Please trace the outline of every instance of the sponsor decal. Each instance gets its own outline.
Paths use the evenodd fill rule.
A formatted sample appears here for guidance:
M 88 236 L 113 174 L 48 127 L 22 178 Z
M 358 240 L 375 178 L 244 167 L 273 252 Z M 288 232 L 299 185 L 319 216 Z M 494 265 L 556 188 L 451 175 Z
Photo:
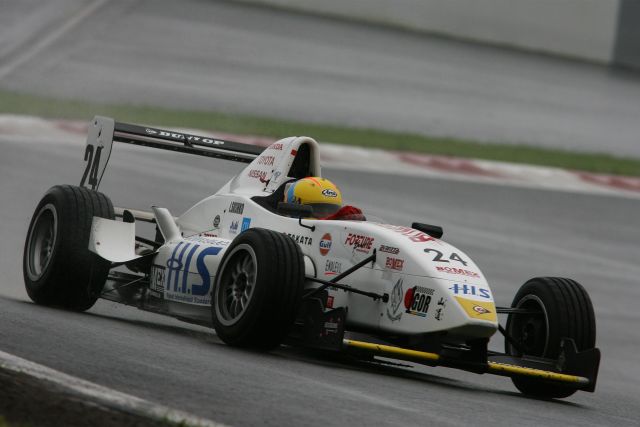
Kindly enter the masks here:
M 368 254 L 373 246 L 374 238 L 372 237 L 350 233 L 345 240 L 344 244 L 348 246 L 352 246 L 356 251 L 366 253 Z
M 493 321 L 497 321 L 497 316 L 495 310 L 495 306 L 493 302 L 489 301 L 477 301 L 466 298 L 456 296 L 455 298 L 466 313 L 469 317 L 479 319 Z
M 198 136 L 167 131 L 149 128 L 146 128 L 145 131 L 147 134 L 154 135 L 180 141 L 185 141 L 188 143 L 192 143 L 197 142 L 209 145 L 224 145 L 226 141 L 223 141 L 211 138 L 206 138 Z
M 250 228 L 251 220 L 251 218 L 245 217 L 243 217 L 241 228 L 241 232 L 243 232 L 248 229 Z
M 241 215 L 243 213 L 244 209 L 244 203 L 238 202 L 233 201 L 232 203 L 231 201 L 228 211 L 230 213 L 237 214 Z
M 385 266 L 386 268 L 395 270 L 402 271 L 404 262 L 404 260 L 403 259 L 388 257 L 387 256 Z
M 238 230 L 238 226 L 239 222 L 236 220 L 237 221 L 232 221 L 230 225 L 229 232 L 231 234 L 237 234 Z
M 386 311 L 387 316 L 392 322 L 397 321 L 401 319 L 403 312 L 399 309 L 402 303 L 404 291 L 402 285 L 404 279 L 400 278 L 393 287 L 388 305 Z
M 276 150 L 281 151 L 283 148 L 283 144 L 281 143 L 273 143 L 269 148 L 273 150 Z
M 294 241 L 300 245 L 311 245 L 312 243 L 312 237 L 300 235 L 289 233 L 284 233 L 291 237 Z
M 268 156 L 264 155 L 259 157 L 257 164 L 260 165 L 273 166 L 275 160 L 275 156 Z
M 393 254 L 398 254 L 399 252 L 399 248 L 385 245 L 381 245 L 379 248 L 379 251 L 382 252 Z
M 434 290 L 432 289 L 419 286 L 415 286 L 408 289 L 404 297 L 404 302 L 406 313 L 422 317 L 426 317 Z
M 491 313 L 491 311 L 483 307 L 478 305 L 474 305 L 472 308 L 476 313 L 481 314 L 486 314 Z
M 392 225 L 388 224 L 379 224 L 383 227 L 389 229 L 405 236 L 409 238 L 413 242 L 420 243 L 432 241 L 436 241 L 438 240 L 429 235 L 418 230 L 409 227 Z
M 253 169 L 248 172 L 248 176 L 251 178 L 255 178 L 260 180 L 262 182 L 266 182 L 266 180 L 267 172 L 262 170 L 254 169 Z
M 330 295 L 327 298 L 326 308 L 333 308 L 334 306 L 334 297 Z
M 189 242 L 179 242 L 173 249 L 172 254 L 166 265 L 167 269 L 166 280 L 164 280 L 165 299 L 201 305 L 209 305 L 211 301 L 210 294 L 212 277 L 204 258 L 208 256 L 217 256 L 224 247 L 218 246 L 201 245 Z M 190 266 L 195 262 L 197 273 L 193 274 L 189 274 Z
M 324 189 L 321 194 L 327 197 L 336 198 L 338 195 L 336 191 L 332 189 Z
M 444 314 L 444 309 L 446 306 L 447 299 L 443 297 L 442 297 L 438 300 L 437 305 L 438 307 L 435 312 L 434 318 L 438 321 L 439 321 L 443 320 Z
M 184 238 L 187 240 L 208 245 L 222 246 L 224 247 L 228 246 L 230 242 L 226 240 L 219 239 L 217 235 L 209 233 L 204 233 L 195 236 L 191 236 Z
M 341 325 L 342 321 L 342 317 L 338 315 L 336 316 L 331 316 L 324 322 L 322 330 L 320 332 L 320 337 L 328 337 L 326 336 L 337 334 Z
M 466 267 L 468 263 L 463 259 L 456 253 L 451 253 L 447 259 L 444 253 L 436 249 L 431 248 L 427 248 L 423 250 L 426 253 L 434 253 L 433 261 L 437 262 L 448 263 L 452 261 L 458 262 Z
M 328 259 L 325 263 L 325 270 L 324 274 L 330 276 L 334 276 L 339 274 L 342 273 L 342 266 L 341 262 L 334 260 Z
M 331 234 L 329 233 L 325 233 L 322 237 L 319 243 L 319 249 L 321 256 L 325 256 L 329 253 L 331 248 L 332 242 Z
M 165 267 L 156 265 L 152 265 L 150 272 L 150 289 L 156 291 L 163 292 L 165 287 L 164 280 L 165 282 Z
M 451 267 L 436 266 L 436 270 L 440 272 L 444 272 L 450 274 L 463 275 L 469 277 L 479 278 L 481 276 L 476 272 L 464 269 Z
M 325 332 L 324 336 L 330 333 L 334 334 L 337 333 L 339 324 L 340 323 L 336 322 L 329 321 L 324 323 Z
M 220 219 L 220 215 L 216 215 L 213 221 L 213 227 L 217 229 L 218 228 L 219 228 L 221 217 Z
M 463 295 L 469 297 L 474 297 L 481 300 L 493 300 L 489 289 L 483 288 L 479 286 L 474 285 L 462 284 L 455 284 L 449 288 L 454 294 L 459 295 Z

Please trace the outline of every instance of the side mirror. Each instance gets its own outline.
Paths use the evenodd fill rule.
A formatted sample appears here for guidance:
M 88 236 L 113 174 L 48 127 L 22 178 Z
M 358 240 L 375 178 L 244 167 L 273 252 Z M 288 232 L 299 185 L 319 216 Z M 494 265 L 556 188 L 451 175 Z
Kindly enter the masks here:
M 313 216 L 313 209 L 311 206 L 298 204 L 293 203 L 279 202 L 277 206 L 278 212 L 288 215 L 292 217 L 307 218 Z
M 421 223 L 415 222 L 410 226 L 413 228 L 423 232 L 434 238 L 441 238 L 443 234 L 443 228 L 439 226 Z

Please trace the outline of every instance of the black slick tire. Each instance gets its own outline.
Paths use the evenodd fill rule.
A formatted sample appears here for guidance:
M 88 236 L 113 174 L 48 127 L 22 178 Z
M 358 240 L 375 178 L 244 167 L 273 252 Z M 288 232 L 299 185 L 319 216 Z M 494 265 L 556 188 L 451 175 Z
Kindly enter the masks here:
M 596 332 L 595 316 L 592 303 L 588 294 L 582 285 L 575 281 L 567 278 L 539 277 L 527 281 L 515 295 L 512 306 L 536 311 L 537 314 L 509 315 L 506 328 L 507 333 L 522 345 L 526 355 L 555 359 L 560 355 L 560 346 L 562 338 L 570 338 L 575 341 L 578 351 L 595 348 Z M 575 388 L 565 386 L 528 378 L 512 378 L 514 385 L 524 394 L 542 398 L 565 398 L 576 392 Z M 505 350 L 508 355 L 521 356 L 520 352 L 507 342 L 505 342 Z
M 23 273 L 27 294 L 35 303 L 50 306 L 56 306 L 75 311 L 85 311 L 94 305 L 107 279 L 110 263 L 87 249 L 94 216 L 110 219 L 115 219 L 113 206 L 108 197 L 101 193 L 84 188 L 70 185 L 57 185 L 47 191 L 36 208 L 29 226 L 23 254 Z
M 304 282 L 304 264 L 303 255 L 298 245 L 288 236 L 282 233 L 259 228 L 251 228 L 238 236 L 227 249 L 219 267 L 212 293 L 212 315 L 214 328 L 221 340 L 230 345 L 267 351 L 278 346 L 289 332 L 295 320 L 300 304 Z

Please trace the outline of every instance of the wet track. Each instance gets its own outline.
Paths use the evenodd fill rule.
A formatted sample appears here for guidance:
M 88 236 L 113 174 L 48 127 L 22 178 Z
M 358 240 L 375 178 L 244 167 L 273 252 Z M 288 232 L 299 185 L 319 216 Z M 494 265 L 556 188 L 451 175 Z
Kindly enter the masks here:
M 637 425 L 640 413 L 637 389 L 640 378 L 637 362 L 640 339 L 638 307 L 640 296 L 637 242 L 640 238 L 640 201 L 622 198 L 572 194 L 420 178 L 387 176 L 325 169 L 324 174 L 340 184 L 348 201 L 363 207 L 365 211 L 401 225 L 418 219 L 444 226 L 446 239 L 467 251 L 483 269 L 501 306 L 509 303 L 518 286 L 528 278 L 540 275 L 570 276 L 583 283 L 593 297 L 598 325 L 598 344 L 604 355 L 596 394 L 579 393 L 566 401 L 547 402 L 525 398 L 516 392 L 508 379 L 460 372 L 443 368 L 349 365 L 284 348 L 272 354 L 256 354 L 227 347 L 210 330 L 102 301 L 84 315 L 32 305 L 24 292 L 21 273 L 21 251 L 30 216 L 42 193 L 53 183 L 76 183 L 81 173 L 82 147 L 77 144 L 40 140 L 11 141 L 3 137 L 0 161 L 0 236 L 0 340 L 2 350 L 130 394 L 233 425 L 373 425 L 426 424 L 571 425 Z M 118 146 L 113 154 L 102 188 L 117 204 L 143 209 L 154 203 L 167 206 L 176 214 L 226 181 L 242 165 Z M 156 182 L 159 171 L 167 176 Z
M 202 0 L 171 1 L 167 0 L 62 0 L 48 1 L 0 2 L 0 88 L 32 93 L 105 102 L 115 102 L 248 113 L 307 121 L 326 122 L 486 140 L 588 150 L 640 157 L 640 78 L 598 66 L 472 45 L 393 30 L 273 10 L 226 1 Z
M 500 305 L 508 305 L 519 286 L 529 278 L 542 275 L 570 276 L 583 283 L 593 298 L 603 359 L 596 394 L 579 393 L 564 401 L 540 401 L 522 397 L 507 379 L 438 368 L 344 364 L 284 347 L 271 354 L 256 354 L 224 346 L 211 330 L 102 301 L 83 315 L 33 305 L 24 292 L 21 269 L 22 248 L 30 216 L 45 190 L 56 183 L 77 183 L 82 171 L 82 146 L 44 137 L 37 139 L 0 139 L 0 349 L 62 371 L 140 397 L 232 425 L 490 425 L 637 425 L 640 415 L 638 354 L 640 350 L 640 257 L 640 200 L 479 184 L 469 182 L 325 169 L 324 174 L 339 184 L 348 202 L 392 223 L 405 224 L 420 220 L 444 226 L 446 240 L 464 249 L 482 268 Z M 637 78 L 611 73 L 599 67 L 428 38 L 419 35 L 215 1 L 149 1 L 27 0 L 0 3 L 0 88 L 87 99 L 245 112 L 299 119 L 571 147 L 639 156 L 640 91 Z M 128 147 L 116 147 L 102 187 L 117 205 L 143 209 L 157 203 L 178 214 L 225 183 L 242 165 Z

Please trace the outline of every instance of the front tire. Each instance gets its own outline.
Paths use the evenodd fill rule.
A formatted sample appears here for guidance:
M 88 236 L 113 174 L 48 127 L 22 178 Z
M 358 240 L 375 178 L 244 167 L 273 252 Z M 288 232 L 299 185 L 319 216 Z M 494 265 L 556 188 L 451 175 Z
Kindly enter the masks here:
M 584 287 L 574 280 L 563 278 L 542 277 L 529 280 L 519 290 L 513 300 L 512 307 L 527 309 L 536 313 L 509 315 L 506 328 L 507 334 L 520 343 L 525 355 L 556 359 L 560 356 L 562 338 L 570 338 L 574 340 L 579 351 L 595 348 L 596 331 L 595 318 L 592 302 Z M 513 383 L 522 393 L 543 398 L 563 398 L 571 395 L 577 391 L 573 388 L 529 378 L 512 378 Z M 523 356 L 514 346 L 505 341 L 505 350 L 508 355 Z
M 108 197 L 101 193 L 81 187 L 66 185 L 58 185 L 49 189 L 38 205 L 29 226 L 23 254 L 23 273 L 27 294 L 35 303 L 50 306 L 57 306 L 76 311 L 84 311 L 93 306 L 107 279 L 110 263 L 88 250 L 88 244 L 92 222 L 94 216 L 110 219 L 115 219 L 113 206 Z
M 263 350 L 269 350 L 279 345 L 290 330 L 299 309 L 304 282 L 304 264 L 303 255 L 298 245 L 289 237 L 281 233 L 259 228 L 251 228 L 237 237 L 227 250 L 220 264 L 212 293 L 212 306 L 213 324 L 217 334 L 226 344 Z

